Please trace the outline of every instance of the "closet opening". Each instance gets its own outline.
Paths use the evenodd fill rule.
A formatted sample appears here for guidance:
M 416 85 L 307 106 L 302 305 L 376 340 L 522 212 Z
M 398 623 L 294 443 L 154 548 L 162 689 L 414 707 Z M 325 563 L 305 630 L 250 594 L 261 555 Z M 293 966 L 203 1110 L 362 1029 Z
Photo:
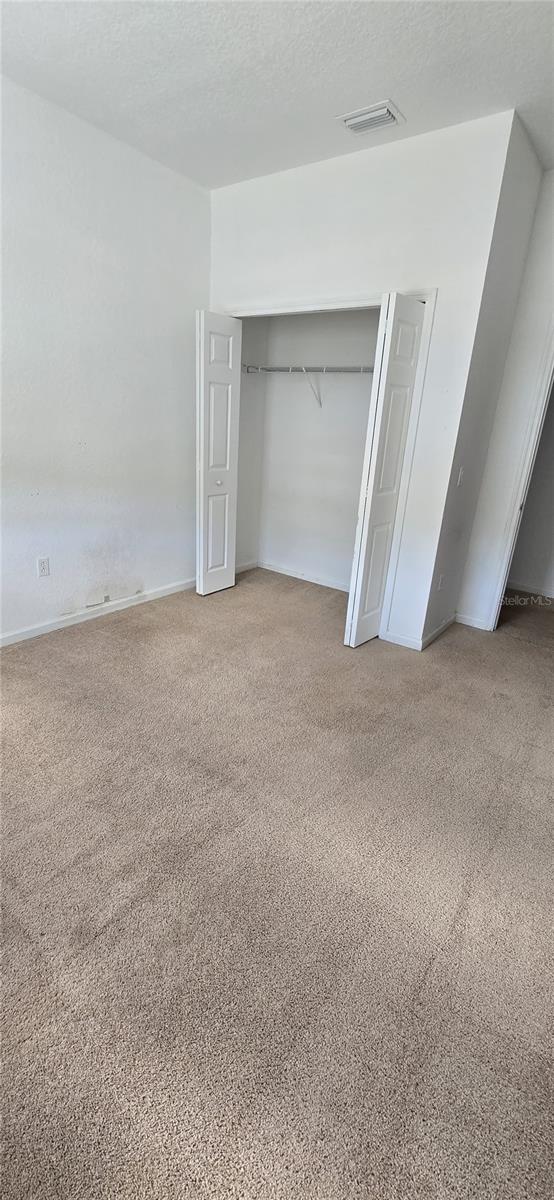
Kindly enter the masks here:
M 406 463 L 411 463 L 435 298 L 388 293 L 379 304 L 349 309 L 248 315 L 240 319 L 219 313 L 198 313 L 197 402 L 197 590 L 202 596 L 234 585 L 236 572 L 256 566 L 347 593 L 345 643 L 354 647 L 378 635 L 386 636 L 386 617 L 390 609 L 398 548 L 398 520 L 407 496 Z
M 248 318 L 243 320 L 237 516 L 237 567 L 255 562 L 261 567 L 348 593 L 350 581 L 365 442 L 369 412 L 379 317 L 379 309 L 365 309 L 352 312 L 331 312 Z

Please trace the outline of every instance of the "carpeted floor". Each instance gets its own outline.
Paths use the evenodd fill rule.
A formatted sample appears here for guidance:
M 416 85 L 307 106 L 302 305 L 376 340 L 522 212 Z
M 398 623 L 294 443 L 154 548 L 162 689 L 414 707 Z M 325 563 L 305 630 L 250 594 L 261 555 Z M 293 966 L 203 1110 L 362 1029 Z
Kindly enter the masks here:
M 241 577 L 236 588 L 209 598 L 180 594 L 8 648 L 3 654 L 6 715 L 4 849 L 6 1020 L 2 1087 L 6 1148 L 3 1200 L 196 1200 L 219 1197 L 252 1200 L 544 1200 L 551 1195 L 548 1125 L 549 1033 L 549 957 L 552 844 L 549 689 L 554 657 L 554 611 L 510 610 L 495 635 L 455 626 L 421 655 L 377 640 L 355 651 L 343 648 L 344 595 L 258 570 Z

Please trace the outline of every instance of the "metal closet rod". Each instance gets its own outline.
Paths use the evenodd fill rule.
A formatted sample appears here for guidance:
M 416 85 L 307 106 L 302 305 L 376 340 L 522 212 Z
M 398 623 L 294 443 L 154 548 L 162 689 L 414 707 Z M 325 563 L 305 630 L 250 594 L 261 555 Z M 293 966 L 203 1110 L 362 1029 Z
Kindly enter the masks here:
M 374 368 L 370 366 L 259 366 L 243 364 L 243 369 L 247 373 L 283 373 L 290 374 L 294 373 L 311 374 L 321 373 L 326 374 L 344 373 L 355 374 L 362 374 L 373 373 Z

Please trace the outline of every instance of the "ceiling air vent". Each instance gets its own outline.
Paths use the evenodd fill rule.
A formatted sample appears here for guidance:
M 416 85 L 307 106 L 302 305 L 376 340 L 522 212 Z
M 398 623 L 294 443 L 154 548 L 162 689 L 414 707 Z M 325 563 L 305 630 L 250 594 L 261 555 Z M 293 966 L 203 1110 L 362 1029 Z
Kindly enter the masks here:
M 404 122 L 405 119 L 398 109 L 391 101 L 386 101 L 336 118 L 341 121 L 349 131 L 355 134 L 365 133 Z

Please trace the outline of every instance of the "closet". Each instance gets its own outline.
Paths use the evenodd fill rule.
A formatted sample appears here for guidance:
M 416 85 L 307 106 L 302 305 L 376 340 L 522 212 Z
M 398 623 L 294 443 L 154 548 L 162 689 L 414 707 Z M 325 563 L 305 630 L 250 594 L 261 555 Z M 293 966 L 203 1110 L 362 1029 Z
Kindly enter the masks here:
M 237 567 L 256 561 L 260 566 L 345 591 L 349 588 L 379 314 L 376 310 L 353 311 L 250 318 L 243 321 L 237 532 Z M 301 368 L 334 366 L 334 372 L 307 372 Z M 266 368 L 259 373 L 251 369 L 259 364 Z M 288 374 L 289 365 L 298 369 Z
M 386 595 L 393 536 L 414 396 L 421 388 L 420 349 L 425 318 L 424 301 L 392 293 L 385 296 L 380 307 L 247 317 L 240 320 L 224 314 L 198 313 L 197 412 L 197 591 L 204 596 L 235 584 L 235 570 L 255 565 L 349 592 L 345 642 L 353 647 L 378 634 Z

